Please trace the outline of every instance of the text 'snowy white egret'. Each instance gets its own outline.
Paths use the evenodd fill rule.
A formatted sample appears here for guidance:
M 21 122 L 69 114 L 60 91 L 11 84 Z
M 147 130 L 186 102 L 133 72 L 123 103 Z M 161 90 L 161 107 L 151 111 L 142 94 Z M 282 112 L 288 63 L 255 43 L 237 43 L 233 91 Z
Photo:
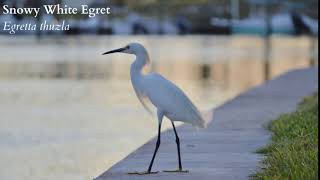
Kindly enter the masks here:
M 153 156 L 147 171 L 143 172 L 134 172 L 128 174 L 149 174 L 158 173 L 151 171 L 154 159 L 160 145 L 161 125 L 163 117 L 166 116 L 171 121 L 176 138 L 179 165 L 178 170 L 164 172 L 189 172 L 182 169 L 180 150 L 180 141 L 173 121 L 180 121 L 191 124 L 198 127 L 205 128 L 212 119 L 213 111 L 205 114 L 201 113 L 184 93 L 183 91 L 174 84 L 159 74 L 151 72 L 151 73 L 144 74 L 142 70 L 150 61 L 149 56 L 145 48 L 140 43 L 131 43 L 124 47 L 103 53 L 103 55 L 119 52 L 128 54 L 132 54 L 137 57 L 131 66 L 130 72 L 132 84 L 139 99 L 146 110 L 152 113 L 152 109 L 147 106 L 146 100 L 149 100 L 156 107 L 158 122 L 158 137 Z

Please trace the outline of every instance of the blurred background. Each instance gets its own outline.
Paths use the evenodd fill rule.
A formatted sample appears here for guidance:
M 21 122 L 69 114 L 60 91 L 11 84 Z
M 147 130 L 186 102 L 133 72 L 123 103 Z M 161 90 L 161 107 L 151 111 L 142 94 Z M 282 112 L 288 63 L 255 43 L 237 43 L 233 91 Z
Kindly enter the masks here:
M 11 15 L 1 16 L 0 21 L 9 21 L 22 24 L 28 22 L 45 20 L 48 22 L 53 22 L 67 20 L 71 27 L 71 31 L 61 32 L 44 32 L 38 33 L 43 35 L 56 34 L 74 35 L 83 34 L 98 34 L 102 35 L 119 34 L 131 35 L 142 34 L 173 34 L 177 35 L 186 34 L 217 34 L 221 35 L 242 34 L 251 34 L 264 35 L 268 33 L 285 35 L 318 34 L 318 1 L 314 0 L 298 1 L 300 0 L 286 0 L 282 1 L 270 0 L 197 0 L 189 0 L 183 1 L 175 0 L 171 1 L 167 0 L 162 1 L 156 0 L 141 0 L 137 2 L 133 2 L 129 0 L 52 0 L 43 1 L 35 0 L 1 0 L 0 5 L 6 4 L 12 7 L 40 7 L 44 4 L 60 4 L 80 8 L 82 4 L 86 4 L 92 7 L 111 7 L 113 13 L 108 16 L 104 15 L 93 18 L 78 13 L 77 15 L 48 15 L 43 13 L 36 19 L 31 16 Z M 37 31 L 28 32 L 22 31 L 18 34 L 33 34 Z
M 84 15 L 51 15 L 42 14 L 37 18 L 19 15 L 0 15 L 0 175 L 0 179 L 61 179 L 76 180 L 92 179 L 147 141 L 156 135 L 157 120 L 146 113 L 135 96 L 130 80 L 129 70 L 133 56 L 117 54 L 107 56 L 100 56 L 105 51 L 121 47 L 131 42 L 140 42 L 148 49 L 152 62 L 150 70 L 159 72 L 182 88 L 200 109 L 215 108 L 243 92 L 283 73 L 293 69 L 318 65 L 318 0 L 301 1 L 297 0 L 187 0 L 183 1 L 173 0 L 142 0 L 138 1 L 120 0 L 0 0 L 0 12 L 3 4 L 13 7 L 40 7 L 44 4 L 60 4 L 80 8 L 81 4 L 86 4 L 92 7 L 111 7 L 111 15 L 97 16 L 91 19 Z M 15 35 L 10 35 L 7 31 L 3 31 L 4 22 L 9 21 L 16 24 L 35 23 L 46 21 L 52 23 L 60 23 L 64 20 L 70 25 L 70 31 L 17 31 Z M 162 140 L 174 143 L 174 134 L 171 138 Z M 170 128 L 170 124 L 165 122 L 163 130 Z

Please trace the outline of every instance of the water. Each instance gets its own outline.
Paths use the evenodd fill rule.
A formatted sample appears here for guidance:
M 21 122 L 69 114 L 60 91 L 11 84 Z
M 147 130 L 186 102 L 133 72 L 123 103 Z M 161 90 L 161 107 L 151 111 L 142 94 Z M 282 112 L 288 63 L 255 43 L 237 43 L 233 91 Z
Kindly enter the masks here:
M 0 125 L 0 179 L 18 180 L 23 179 L 37 179 L 52 180 L 59 179 L 78 180 L 91 179 L 99 174 L 137 148 L 149 139 L 155 136 L 157 131 L 157 120 L 146 113 L 135 96 L 129 80 L 129 67 L 133 57 L 129 55 L 100 56 L 102 52 L 118 47 L 132 41 L 138 41 L 144 43 L 149 50 L 153 64 L 151 69 L 159 72 L 180 86 L 200 109 L 206 109 L 213 108 L 240 93 L 252 87 L 263 83 L 265 78 L 263 56 L 263 40 L 255 37 L 173 36 L 165 36 L 91 37 L 45 38 L 39 42 L 31 37 L 7 37 L 0 37 Z M 310 42 L 307 38 L 273 37 L 272 42 L 274 49 L 271 54 L 270 71 L 270 78 L 294 68 L 309 66 L 309 50 Z M 170 128 L 170 124 L 165 121 L 163 130 Z M 162 140 L 174 142 L 174 137 Z

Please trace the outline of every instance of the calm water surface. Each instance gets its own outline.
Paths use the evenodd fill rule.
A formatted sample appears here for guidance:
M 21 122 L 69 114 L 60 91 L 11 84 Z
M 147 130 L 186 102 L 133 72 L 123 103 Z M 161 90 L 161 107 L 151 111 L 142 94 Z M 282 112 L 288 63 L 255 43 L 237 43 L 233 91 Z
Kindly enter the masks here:
M 144 43 L 148 49 L 153 63 L 149 69 L 159 72 L 182 88 L 200 109 L 208 109 L 216 107 L 240 93 L 252 87 L 263 83 L 265 78 L 265 69 L 263 45 L 263 40 L 256 37 L 226 37 L 204 36 L 168 36 L 88 37 L 48 38 L 38 41 L 30 37 L 0 37 L 0 154 L 0 179 L 36 179 L 53 180 L 57 179 L 76 180 L 85 180 L 93 178 L 124 157 L 149 139 L 156 135 L 157 125 L 157 120 L 147 114 L 139 103 L 132 89 L 129 76 L 129 68 L 133 58 L 129 55 L 100 56 L 101 52 L 122 46 L 132 41 L 136 41 Z M 271 56 L 269 79 L 291 69 L 310 66 L 310 41 L 306 38 L 272 37 L 273 50 Z M 170 128 L 170 124 L 165 121 L 163 130 Z M 162 140 L 174 142 L 174 137 Z

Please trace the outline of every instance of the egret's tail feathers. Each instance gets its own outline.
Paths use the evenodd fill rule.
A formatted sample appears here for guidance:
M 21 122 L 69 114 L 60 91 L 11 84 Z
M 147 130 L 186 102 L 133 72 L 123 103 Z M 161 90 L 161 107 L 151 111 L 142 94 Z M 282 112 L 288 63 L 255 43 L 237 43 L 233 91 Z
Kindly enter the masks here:
M 213 119 L 214 110 L 212 108 L 212 110 L 200 112 L 202 119 L 200 124 L 199 125 L 200 128 L 207 128 L 209 124 Z

